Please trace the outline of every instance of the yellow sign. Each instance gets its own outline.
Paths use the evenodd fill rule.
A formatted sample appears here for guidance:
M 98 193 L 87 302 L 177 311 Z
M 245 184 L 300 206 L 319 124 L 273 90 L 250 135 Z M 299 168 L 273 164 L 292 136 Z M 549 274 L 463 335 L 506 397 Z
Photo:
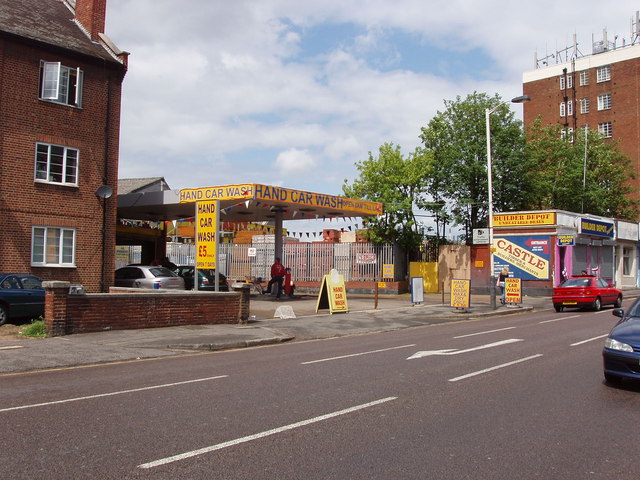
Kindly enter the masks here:
M 196 217 L 197 226 L 196 245 L 196 268 L 202 268 L 211 269 L 216 268 L 216 250 L 218 223 L 217 208 L 218 200 L 212 201 L 197 202 Z
M 357 212 L 367 215 L 382 215 L 383 207 L 381 203 L 323 194 L 309 192 L 259 184 L 240 184 L 223 186 L 180 190 L 180 203 L 185 203 L 209 200 L 254 200 L 268 203 L 277 202 L 309 207 L 320 207 Z
M 329 275 L 324 275 L 320 291 L 316 308 L 316 312 L 320 309 L 329 309 L 331 314 L 335 312 L 348 312 L 347 297 L 343 274 L 339 274 L 334 268 Z
M 386 288 L 386 282 L 378 282 L 378 288 Z
M 521 278 L 505 278 L 505 303 L 518 304 L 522 303 Z
M 508 263 L 518 268 L 539 279 L 549 279 L 549 261 L 544 258 L 539 256 L 504 238 L 499 238 L 495 240 L 496 252 L 496 256 L 504 260 Z
M 383 264 L 383 268 L 382 277 L 384 278 L 388 278 L 393 279 L 394 277 L 394 264 Z
M 469 308 L 470 304 L 470 280 L 466 279 L 452 279 L 451 290 L 451 307 L 460 308 Z
M 556 212 L 531 212 L 533 213 L 511 214 L 494 214 L 493 219 L 494 227 L 523 226 L 555 225 L 556 221 Z

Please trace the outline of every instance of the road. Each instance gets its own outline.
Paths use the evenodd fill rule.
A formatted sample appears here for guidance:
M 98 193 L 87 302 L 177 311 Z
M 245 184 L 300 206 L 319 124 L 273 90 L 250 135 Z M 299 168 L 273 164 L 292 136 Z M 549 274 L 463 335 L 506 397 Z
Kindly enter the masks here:
M 406 329 L 398 331 L 248 349 L 25 374 L 0 376 L 1 478 L 22 479 L 141 479 L 500 479 L 620 479 L 635 478 L 640 434 L 640 388 L 635 384 L 613 389 L 602 382 L 601 353 L 604 338 L 615 321 L 609 308 L 599 312 L 542 312 Z

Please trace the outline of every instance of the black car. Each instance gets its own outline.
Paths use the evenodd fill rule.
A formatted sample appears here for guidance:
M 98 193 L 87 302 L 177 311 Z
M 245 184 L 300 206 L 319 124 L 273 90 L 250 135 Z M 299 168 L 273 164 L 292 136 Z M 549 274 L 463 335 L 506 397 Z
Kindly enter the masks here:
M 617 383 L 624 379 L 640 380 L 640 297 L 626 311 L 621 308 L 613 309 L 613 315 L 621 318 L 610 332 L 605 342 L 605 346 L 603 350 L 604 374 L 606 380 L 611 383 Z
M 42 287 L 42 280 L 35 276 L 28 274 L 0 274 L 0 325 L 4 324 L 11 319 L 26 318 L 33 319 L 38 317 L 44 315 L 45 291 Z
M 198 269 L 199 282 L 198 286 L 198 290 L 205 291 L 215 291 L 215 276 L 216 274 L 215 269 Z M 174 272 L 184 279 L 186 291 L 194 289 L 194 266 L 186 266 L 180 266 L 175 269 Z M 219 291 L 229 291 L 227 279 L 221 272 L 219 275 Z

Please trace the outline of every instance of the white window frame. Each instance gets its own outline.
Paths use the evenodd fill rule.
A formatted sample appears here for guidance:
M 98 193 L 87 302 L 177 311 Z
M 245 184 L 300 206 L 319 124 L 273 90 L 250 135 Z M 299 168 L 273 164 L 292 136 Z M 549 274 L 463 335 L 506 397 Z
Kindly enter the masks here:
M 64 66 L 59 62 L 49 62 L 41 61 L 41 78 L 40 99 L 52 102 L 82 108 L 83 72 L 80 68 L 73 68 Z
M 560 105 L 560 117 L 566 117 L 566 106 L 565 102 L 561 102 Z
M 580 113 L 583 114 L 588 114 L 590 110 L 590 101 L 588 97 L 585 97 L 580 99 Z
M 560 90 L 565 90 L 565 75 L 561 75 L 559 78 L 560 88 Z
M 573 102 L 574 101 L 570 100 L 568 101 L 567 102 L 567 116 L 572 116 L 573 114 Z
M 580 72 L 579 77 L 579 82 L 580 86 L 585 86 L 589 85 L 589 72 L 588 70 L 584 70 Z
M 612 131 L 612 122 L 604 122 L 598 124 L 598 132 L 605 138 L 610 138 L 613 136 Z
M 32 233 L 31 258 L 31 266 L 62 267 L 75 267 L 76 237 L 76 230 L 73 228 L 62 227 L 32 226 Z
M 598 103 L 598 111 L 611 109 L 612 107 L 612 97 L 611 93 L 604 93 L 606 94 L 602 94 L 598 95 L 597 99 Z
M 633 267 L 635 257 L 634 253 L 634 249 L 630 247 L 623 247 L 623 255 L 622 276 L 633 276 L 634 268 Z
M 611 77 L 611 70 L 610 65 L 606 65 L 604 66 L 598 67 L 596 71 L 597 73 L 597 83 L 601 83 L 606 81 L 610 81 Z
M 569 89 L 573 88 L 573 76 L 571 75 L 567 75 L 567 82 L 566 80 L 567 88 Z
M 78 149 L 67 147 L 61 145 L 42 143 L 38 142 L 36 145 L 34 175 L 34 181 L 41 183 L 48 183 L 72 186 L 78 186 L 79 167 L 80 159 L 80 153 Z

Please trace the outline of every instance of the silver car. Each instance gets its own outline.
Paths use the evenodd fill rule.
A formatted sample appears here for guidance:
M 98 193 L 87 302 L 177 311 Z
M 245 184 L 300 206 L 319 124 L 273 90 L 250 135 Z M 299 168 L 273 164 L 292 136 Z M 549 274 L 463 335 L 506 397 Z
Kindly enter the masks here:
M 184 290 L 185 288 L 183 279 L 175 273 L 167 268 L 160 266 L 150 266 L 131 265 L 120 268 L 115 271 L 115 286 L 137 288 L 162 289 L 173 289 Z

